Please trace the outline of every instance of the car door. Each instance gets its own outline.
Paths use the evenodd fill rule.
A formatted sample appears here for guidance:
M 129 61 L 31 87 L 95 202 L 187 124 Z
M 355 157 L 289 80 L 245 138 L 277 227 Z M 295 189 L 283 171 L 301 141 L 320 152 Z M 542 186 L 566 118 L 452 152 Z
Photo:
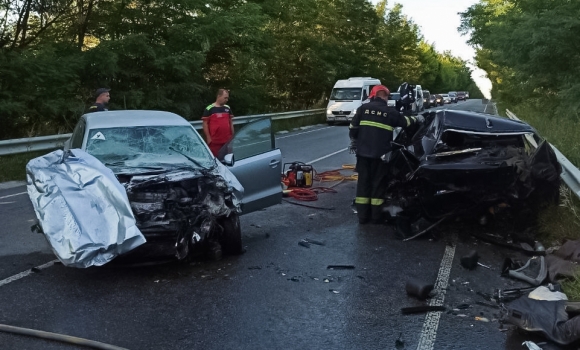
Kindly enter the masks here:
M 237 132 L 232 140 L 223 147 L 228 147 L 230 153 L 234 153 L 234 165 L 228 167 L 244 187 L 244 194 L 242 202 L 242 215 L 270 206 L 281 203 L 282 196 L 281 177 L 281 151 L 275 147 L 275 141 L 270 118 L 264 118 L 245 125 Z

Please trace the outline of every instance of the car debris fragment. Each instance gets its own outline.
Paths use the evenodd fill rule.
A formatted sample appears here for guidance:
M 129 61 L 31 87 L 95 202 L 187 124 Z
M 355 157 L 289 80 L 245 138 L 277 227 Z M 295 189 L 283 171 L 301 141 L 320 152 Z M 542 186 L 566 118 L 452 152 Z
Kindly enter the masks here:
M 466 255 L 460 258 L 460 262 L 463 267 L 469 270 L 473 270 L 478 264 L 479 255 L 478 255 L 477 251 L 473 250 Z
M 406 281 L 405 289 L 407 294 L 415 297 L 419 299 L 423 300 L 429 297 L 431 292 L 434 288 L 434 285 L 430 283 L 426 283 L 420 280 L 416 279 L 410 279 Z
M 570 317 L 566 310 L 567 301 L 563 300 L 550 301 L 548 300 L 537 300 L 524 296 L 511 302 L 502 309 L 502 322 L 508 323 L 529 332 L 536 332 L 541 334 L 550 340 L 560 345 L 567 345 L 580 340 L 580 316 Z
M 346 269 L 350 270 L 355 269 L 355 266 L 353 265 L 329 265 L 328 264 L 327 269 L 334 270 L 342 270 Z
M 424 305 L 426 306 L 407 307 L 401 308 L 401 313 L 404 315 L 420 313 L 444 311 L 447 309 L 443 306 L 434 306 Z

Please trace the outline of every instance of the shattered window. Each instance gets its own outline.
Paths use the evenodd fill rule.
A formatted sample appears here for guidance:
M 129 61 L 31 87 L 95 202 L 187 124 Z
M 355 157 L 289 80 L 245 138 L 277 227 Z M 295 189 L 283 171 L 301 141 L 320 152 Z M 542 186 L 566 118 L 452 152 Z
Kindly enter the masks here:
M 203 141 L 191 127 L 185 126 L 136 126 L 134 127 L 126 127 L 95 129 L 89 131 L 86 147 L 86 152 L 94 156 L 107 165 L 113 163 L 124 162 L 126 166 L 139 166 L 155 164 L 180 164 L 191 165 L 196 162 L 204 167 L 211 167 L 214 161 L 207 150 Z

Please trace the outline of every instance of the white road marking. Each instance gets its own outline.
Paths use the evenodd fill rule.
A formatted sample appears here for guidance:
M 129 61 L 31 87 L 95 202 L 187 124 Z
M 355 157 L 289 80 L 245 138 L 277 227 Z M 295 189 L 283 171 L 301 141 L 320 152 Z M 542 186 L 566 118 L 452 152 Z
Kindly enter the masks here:
M 22 193 L 18 193 L 4 196 L 0 197 L 0 199 L 8 198 L 11 197 L 20 195 L 29 193 L 27 192 L 20 192 Z
M 434 290 L 436 296 L 430 300 L 429 306 L 443 306 L 446 290 L 448 283 L 455 250 L 455 245 L 451 246 L 446 246 L 445 252 L 439 270 Z M 426 316 L 417 348 L 417 350 L 432 350 L 434 348 L 441 312 L 429 312 Z
M 328 126 L 330 127 L 326 127 L 318 129 L 308 131 L 300 133 L 289 135 L 281 137 L 276 137 L 276 139 L 282 139 L 295 136 L 302 135 L 308 133 L 314 132 L 327 129 L 329 128 L 333 128 L 333 126 Z
M 0 205 L 5 204 L 11 204 L 16 202 L 13 201 L 11 202 L 0 202 Z
M 54 265 L 59 260 L 54 260 L 44 264 L 28 270 L 17 274 L 0 281 L 0 287 L 20 279 L 33 273 L 35 273 L 31 270 L 36 269 L 42 270 Z
M 327 158 L 342 152 L 349 149 L 347 148 L 349 147 L 345 148 L 327 155 L 316 159 L 308 162 L 305 163 L 307 164 L 312 164 L 319 161 Z

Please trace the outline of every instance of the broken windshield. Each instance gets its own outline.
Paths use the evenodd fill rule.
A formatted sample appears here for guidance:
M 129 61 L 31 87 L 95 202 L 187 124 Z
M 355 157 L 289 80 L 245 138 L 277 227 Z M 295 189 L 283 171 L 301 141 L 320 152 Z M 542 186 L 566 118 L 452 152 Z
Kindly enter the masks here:
M 109 166 L 142 167 L 156 165 L 168 165 L 209 168 L 213 166 L 214 160 L 207 150 L 203 141 L 190 126 L 137 126 L 135 127 L 125 127 L 94 129 L 90 129 L 85 151 Z

